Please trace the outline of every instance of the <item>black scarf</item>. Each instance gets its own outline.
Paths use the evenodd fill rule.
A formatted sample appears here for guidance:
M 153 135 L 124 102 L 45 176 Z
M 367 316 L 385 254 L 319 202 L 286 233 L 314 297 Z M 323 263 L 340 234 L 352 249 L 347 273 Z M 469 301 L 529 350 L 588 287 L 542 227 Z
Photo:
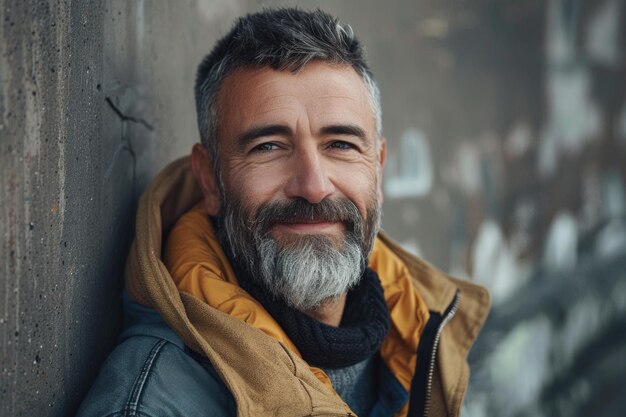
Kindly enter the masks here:
M 354 288 L 348 291 L 344 312 L 339 327 L 333 327 L 320 322 L 289 306 L 284 301 L 275 298 L 237 264 L 231 262 L 236 273 L 240 286 L 254 297 L 280 325 L 300 351 L 304 360 L 312 366 L 324 368 L 339 368 L 355 364 L 369 358 L 377 352 L 387 334 L 390 324 L 390 319 L 381 283 L 377 273 L 369 268 L 365 269 L 360 281 Z

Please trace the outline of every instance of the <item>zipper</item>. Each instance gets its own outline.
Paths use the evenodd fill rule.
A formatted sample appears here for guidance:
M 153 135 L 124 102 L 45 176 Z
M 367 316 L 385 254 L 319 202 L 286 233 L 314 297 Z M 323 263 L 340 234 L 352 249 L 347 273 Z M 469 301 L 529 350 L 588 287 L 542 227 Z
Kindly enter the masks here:
M 432 385 L 436 361 L 436 356 L 439 343 L 443 329 L 447 324 L 457 313 L 460 303 L 460 290 L 457 290 L 452 302 L 441 322 L 437 330 L 433 343 L 430 359 L 427 377 L 425 397 L 424 410 L 423 417 L 427 417 L 430 410 L 432 390 Z

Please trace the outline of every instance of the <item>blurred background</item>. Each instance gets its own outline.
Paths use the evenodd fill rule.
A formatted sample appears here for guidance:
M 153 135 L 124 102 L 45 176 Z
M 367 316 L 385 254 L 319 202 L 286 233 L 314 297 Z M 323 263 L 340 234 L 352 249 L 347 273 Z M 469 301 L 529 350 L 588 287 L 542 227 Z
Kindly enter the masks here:
M 192 91 L 196 65 L 237 16 L 267 6 L 290 4 L 308 8 L 321 7 L 351 25 L 364 43 L 382 92 L 384 130 L 390 149 L 385 175 L 384 228 L 413 252 L 451 274 L 486 285 L 493 295 L 493 311 L 471 355 L 472 377 L 463 412 L 464 416 L 624 416 L 626 401 L 626 3 L 621 0 L 392 0 L 265 2 L 234 0 L 136 1 L 0 0 L 0 416 L 72 416 L 114 343 L 121 324 L 119 293 L 138 197 L 150 179 L 172 159 L 187 154 L 198 137 Z

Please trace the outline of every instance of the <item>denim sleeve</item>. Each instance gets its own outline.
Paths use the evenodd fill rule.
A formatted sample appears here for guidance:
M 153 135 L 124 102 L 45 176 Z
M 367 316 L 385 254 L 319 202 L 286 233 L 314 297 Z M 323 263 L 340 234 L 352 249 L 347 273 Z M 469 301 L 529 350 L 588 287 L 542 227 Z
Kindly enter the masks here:
M 103 365 L 95 382 L 78 411 L 77 417 L 171 417 L 236 416 L 236 404 L 232 395 L 208 363 L 200 363 L 179 347 L 161 338 L 146 336 L 134 336 L 126 339 L 113 351 Z

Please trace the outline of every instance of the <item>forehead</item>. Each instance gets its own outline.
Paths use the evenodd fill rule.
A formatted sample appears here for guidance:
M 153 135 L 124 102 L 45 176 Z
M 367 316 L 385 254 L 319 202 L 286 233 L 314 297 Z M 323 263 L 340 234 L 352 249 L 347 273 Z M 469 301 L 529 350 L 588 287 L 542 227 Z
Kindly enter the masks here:
M 308 64 L 298 72 L 272 70 L 271 68 L 241 68 L 228 75 L 222 83 L 218 93 L 218 137 L 229 136 L 238 130 L 244 130 L 253 126 L 266 123 L 279 123 L 288 125 L 302 120 L 304 115 L 313 128 L 331 124 L 346 123 L 358 124 L 367 132 L 373 136 L 375 131 L 375 117 L 369 92 L 361 78 L 351 66 L 331 64 L 324 62 L 316 61 Z

